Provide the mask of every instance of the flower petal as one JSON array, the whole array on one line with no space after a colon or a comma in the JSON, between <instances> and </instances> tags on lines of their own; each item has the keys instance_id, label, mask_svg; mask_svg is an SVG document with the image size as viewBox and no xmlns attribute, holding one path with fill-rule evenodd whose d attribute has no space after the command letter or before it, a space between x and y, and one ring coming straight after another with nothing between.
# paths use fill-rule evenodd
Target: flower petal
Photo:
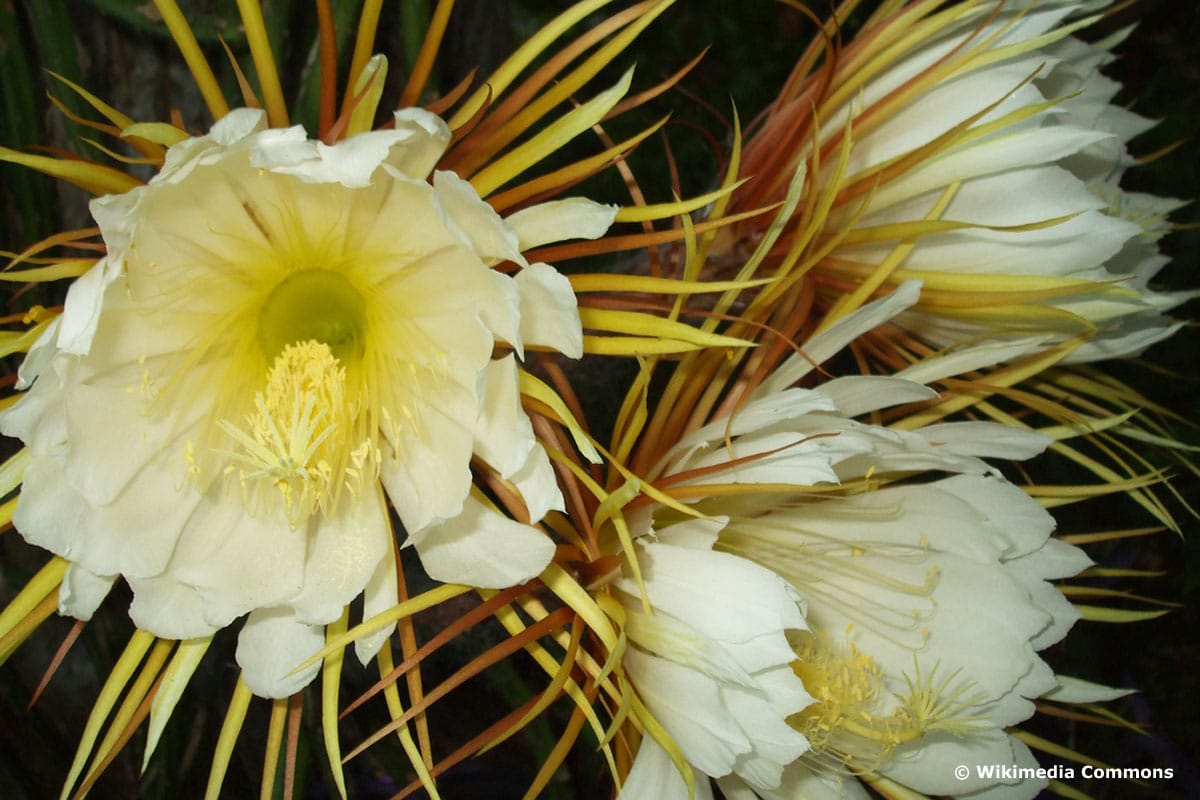
<instances>
[{"instance_id":1,"label":"flower petal","mask_svg":"<svg viewBox=\"0 0 1200 800\"><path fill-rule=\"evenodd\" d=\"M602 205L586 198L574 197L534 205L509 215L505 220L518 234L519 248L523 252L546 244L574 239L596 239L604 235L614 222L619 208L613 205Z\"/></svg>"},{"instance_id":2,"label":"flower petal","mask_svg":"<svg viewBox=\"0 0 1200 800\"><path fill-rule=\"evenodd\" d=\"M66 571L59 592L59 613L85 621L90 620L92 615L109 593L115 581L115 576L98 576L77 564L71 562Z\"/></svg>"},{"instance_id":3,"label":"flower petal","mask_svg":"<svg viewBox=\"0 0 1200 800\"><path fill-rule=\"evenodd\" d=\"M514 521L489 508L474 497L467 497L459 515L411 535L410 542L415 546L427 573L435 580L487 588L505 588L522 583L536 576L549 564L555 549L553 541L538 529Z\"/></svg>"},{"instance_id":4,"label":"flower petal","mask_svg":"<svg viewBox=\"0 0 1200 800\"><path fill-rule=\"evenodd\" d=\"M268 698L283 698L291 696L308 685L321 669L319 661L295 673L297 667L320 650L324 644L324 629L320 626L305 625L296 621L289 609L257 609L249 615L238 637L236 659L243 672L242 677L247 687L257 696Z\"/></svg>"},{"instance_id":5,"label":"flower petal","mask_svg":"<svg viewBox=\"0 0 1200 800\"><path fill-rule=\"evenodd\" d=\"M577 299L567 278L549 265L542 263L534 263L521 270L514 278L520 297L520 336L524 344L552 348L571 358L580 358L583 353L583 339Z\"/></svg>"}]
</instances>

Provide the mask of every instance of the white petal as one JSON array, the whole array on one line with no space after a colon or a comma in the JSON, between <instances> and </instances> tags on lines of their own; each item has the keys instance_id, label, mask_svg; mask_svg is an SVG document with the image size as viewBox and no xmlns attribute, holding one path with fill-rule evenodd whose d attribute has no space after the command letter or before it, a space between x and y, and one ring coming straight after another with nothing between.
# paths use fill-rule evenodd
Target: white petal
<instances>
[{"instance_id":1,"label":"white petal","mask_svg":"<svg viewBox=\"0 0 1200 800\"><path fill-rule=\"evenodd\" d=\"M520 250L523 252L545 244L573 239L596 239L604 235L615 220L618 207L613 205L602 205L586 198L574 197L537 204L510 215L504 219L518 233Z\"/></svg>"},{"instance_id":2,"label":"white petal","mask_svg":"<svg viewBox=\"0 0 1200 800\"><path fill-rule=\"evenodd\" d=\"M230 111L213 125L207 137L216 143L227 146L232 145L244 139L254 133L264 130L266 126L266 112L261 109L239 108Z\"/></svg>"},{"instance_id":3,"label":"white petal","mask_svg":"<svg viewBox=\"0 0 1200 800\"><path fill-rule=\"evenodd\" d=\"M364 590L363 609L362 613L363 619L367 620L395 606L399 601L397 569L398 565L393 554L389 551L389 555L378 563L376 570ZM365 665L377 654L397 627L393 624L355 641L355 652L361 663Z\"/></svg>"},{"instance_id":4,"label":"white petal","mask_svg":"<svg viewBox=\"0 0 1200 800\"><path fill-rule=\"evenodd\" d=\"M825 330L806 341L802 347L803 355L793 355L783 362L771 377L766 380L752 393L751 397L759 397L781 391L812 371L814 363L819 366L861 335L879 326L916 303L919 297L921 281L906 281L890 294L865 305L839 320Z\"/></svg>"},{"instance_id":5,"label":"white petal","mask_svg":"<svg viewBox=\"0 0 1200 800\"><path fill-rule=\"evenodd\" d=\"M475 423L474 452L499 472L502 477L507 478L524 466L535 443L532 426L521 405L516 358L511 354L501 359L491 361L480 377L483 387L478 418Z\"/></svg>"},{"instance_id":6,"label":"white petal","mask_svg":"<svg viewBox=\"0 0 1200 800\"><path fill-rule=\"evenodd\" d=\"M779 786L784 766L792 762L809 749L808 740L788 724L782 715L765 700L753 693L737 687L724 686L719 690L724 704L731 710L743 731L747 732L753 748L750 752L737 756L734 771L756 789L769 790Z\"/></svg>"},{"instance_id":7,"label":"white petal","mask_svg":"<svg viewBox=\"0 0 1200 800\"><path fill-rule=\"evenodd\" d=\"M310 174L296 173L302 180L314 182L336 182L349 187L364 187L370 185L378 167L386 161L394 145L405 135L398 131L379 130L362 133L340 141L332 146L317 142L317 152L320 158L321 169Z\"/></svg>"},{"instance_id":8,"label":"white petal","mask_svg":"<svg viewBox=\"0 0 1200 800\"><path fill-rule=\"evenodd\" d=\"M540 444L535 444L528 454L525 464L516 472L508 477L518 490L525 502L531 522L541 521L550 510L565 510L565 502L557 482L556 475L546 452Z\"/></svg>"},{"instance_id":9,"label":"white petal","mask_svg":"<svg viewBox=\"0 0 1200 800\"><path fill-rule=\"evenodd\" d=\"M1040 566L1034 574L1037 578L1066 577L1066 574L1043 574L1050 551L1044 549L1056 525L1055 520L1043 506L1013 484L995 477L962 475L936 482L932 486L961 500L986 520L985 532L989 530L994 541L1010 543L1003 550L1003 558L1008 559L1042 550L1037 560ZM1070 550L1080 552L1075 547Z\"/></svg>"},{"instance_id":10,"label":"white petal","mask_svg":"<svg viewBox=\"0 0 1200 800\"><path fill-rule=\"evenodd\" d=\"M964 421L930 425L919 429L915 433L925 439L954 453L982 457L1024 460L1040 454L1050 443L1050 438L1036 432L997 423Z\"/></svg>"},{"instance_id":11,"label":"white petal","mask_svg":"<svg viewBox=\"0 0 1200 800\"><path fill-rule=\"evenodd\" d=\"M243 672L243 679L247 687L257 696L268 698L283 698L291 696L308 685L321 669L320 661L297 672L296 668L324 646L324 629L320 626L306 625L296 622L289 609L259 609L250 614L238 637L236 659Z\"/></svg>"},{"instance_id":12,"label":"white petal","mask_svg":"<svg viewBox=\"0 0 1200 800\"><path fill-rule=\"evenodd\" d=\"M716 698L719 684L703 674L631 648L625 654L625 665L646 705L679 746L687 760L703 773L715 777L731 773L738 754L750 752L751 742L740 729L736 719Z\"/></svg>"},{"instance_id":13,"label":"white petal","mask_svg":"<svg viewBox=\"0 0 1200 800\"><path fill-rule=\"evenodd\" d=\"M81 355L89 352L99 322L104 296L109 285L121 275L121 263L110 256L101 259L90 269L72 283L68 290L58 334L57 345L63 352Z\"/></svg>"},{"instance_id":14,"label":"white petal","mask_svg":"<svg viewBox=\"0 0 1200 800\"><path fill-rule=\"evenodd\" d=\"M552 267L543 263L534 263L521 270L514 278L520 297L520 337L524 344L552 348L571 358L580 358L583 353L583 341L577 299L567 278Z\"/></svg>"},{"instance_id":15,"label":"white petal","mask_svg":"<svg viewBox=\"0 0 1200 800\"><path fill-rule=\"evenodd\" d=\"M935 189L943 189L954 182L1027 166L1054 162L1098 142L1113 138L1110 133L1059 126L1021 130L990 138L975 146L958 149L893 182L872 197L872 208L883 208L908 197L913 197Z\"/></svg>"},{"instance_id":16,"label":"white petal","mask_svg":"<svg viewBox=\"0 0 1200 800\"><path fill-rule=\"evenodd\" d=\"M521 254L516 232L504 222L490 205L481 200L478 193L471 184L452 172L435 171L433 183L440 204L447 215L448 220L462 236L465 243L472 247L486 263L509 261L524 265L525 261Z\"/></svg>"},{"instance_id":17,"label":"white petal","mask_svg":"<svg viewBox=\"0 0 1200 800\"><path fill-rule=\"evenodd\" d=\"M85 621L90 620L92 615L110 591L115 581L115 576L98 576L77 564L71 562L66 571L59 592L59 613Z\"/></svg>"},{"instance_id":18,"label":"white petal","mask_svg":"<svg viewBox=\"0 0 1200 800\"><path fill-rule=\"evenodd\" d=\"M298 621L309 624L327 624L340 617L345 606L362 593L368 581L391 553L391 527L381 489L376 484L366 488L361 497L348 499L335 517L318 517L311 520L303 586L295 597L285 599L294 612Z\"/></svg>"},{"instance_id":19,"label":"white petal","mask_svg":"<svg viewBox=\"0 0 1200 800\"><path fill-rule=\"evenodd\" d=\"M771 800L791 800L795 798L804 798L804 800L872 800L870 796L855 776L836 772L829 773L823 772L815 773L801 762L792 765L785 769L779 793L769 795Z\"/></svg>"},{"instance_id":20,"label":"white petal","mask_svg":"<svg viewBox=\"0 0 1200 800\"><path fill-rule=\"evenodd\" d=\"M421 108L405 108L396 111L393 116L395 129L406 134L400 145L394 148L388 159L389 164L410 177L423 180L431 173L451 140L451 133L447 124L439 117Z\"/></svg>"},{"instance_id":21,"label":"white petal","mask_svg":"<svg viewBox=\"0 0 1200 800\"><path fill-rule=\"evenodd\" d=\"M757 637L789 629L804 630L806 626L793 591L777 574L749 561L729 554L651 543L642 547L639 557L647 593L652 605L683 620L714 639L724 642L746 642ZM629 594L637 595L637 586L626 578L617 585Z\"/></svg>"},{"instance_id":22,"label":"white petal","mask_svg":"<svg viewBox=\"0 0 1200 800\"><path fill-rule=\"evenodd\" d=\"M757 685L750 675L726 649L684 622L666 613L645 614L637 608L640 604L637 598L628 597L625 602L627 623L625 630L630 640L644 649L660 657L700 672L724 684L737 685L755 692Z\"/></svg>"},{"instance_id":23,"label":"white petal","mask_svg":"<svg viewBox=\"0 0 1200 800\"><path fill-rule=\"evenodd\" d=\"M1050 336L1029 336L1014 340L990 341L971 346L957 348L947 353L929 357L897 373L897 377L921 383L929 383L986 367L1007 363L1038 349L1050 340Z\"/></svg>"},{"instance_id":24,"label":"white petal","mask_svg":"<svg viewBox=\"0 0 1200 800\"><path fill-rule=\"evenodd\" d=\"M60 316L52 320L28 351L18 370L18 379L15 385L16 390L27 390L50 364L58 350L57 342L62 320Z\"/></svg>"},{"instance_id":25,"label":"white petal","mask_svg":"<svg viewBox=\"0 0 1200 800\"><path fill-rule=\"evenodd\" d=\"M411 537L426 571L435 580L487 588L505 588L527 581L540 573L553 557L555 546L552 540L539 530L504 517L471 496L464 503L462 514L427 528Z\"/></svg>"},{"instance_id":26,"label":"white petal","mask_svg":"<svg viewBox=\"0 0 1200 800\"><path fill-rule=\"evenodd\" d=\"M1105 686L1069 676L1058 675L1059 687L1045 695L1046 699L1068 703L1088 703L1109 702L1135 693L1137 689L1124 689Z\"/></svg>"},{"instance_id":27,"label":"white petal","mask_svg":"<svg viewBox=\"0 0 1200 800\"><path fill-rule=\"evenodd\" d=\"M134 595L129 612L132 620L137 627L163 638L181 640L209 636L221 628L222 624L212 624L206 619L204 601L199 592L192 587L182 584L173 577L167 575L158 578L128 579Z\"/></svg>"},{"instance_id":28,"label":"white petal","mask_svg":"<svg viewBox=\"0 0 1200 800\"><path fill-rule=\"evenodd\" d=\"M672 472L692 467L690 457L693 452L701 452L723 444L725 436L738 437L751 433L767 430L777 423L790 421L815 412L835 410L833 398L819 391L800 388L793 388L759 396L747 402L732 419L720 419L685 435L672 448L662 462L672 464Z\"/></svg>"},{"instance_id":29,"label":"white petal","mask_svg":"<svg viewBox=\"0 0 1200 800\"><path fill-rule=\"evenodd\" d=\"M821 385L819 391L832 398L839 414L846 417L853 417L864 413L907 403L924 401L937 397L937 393L919 383L888 376L850 376L831 380Z\"/></svg>"},{"instance_id":30,"label":"white petal","mask_svg":"<svg viewBox=\"0 0 1200 800\"><path fill-rule=\"evenodd\" d=\"M706 776L694 773L695 791L690 798L686 782L666 752L651 736L645 735L642 740L630 771L616 800L694 800L711 800L711 793Z\"/></svg>"},{"instance_id":31,"label":"white petal","mask_svg":"<svg viewBox=\"0 0 1200 800\"><path fill-rule=\"evenodd\" d=\"M1046 782L1027 781L979 777L977 765L1007 765L1036 766L1036 762L1018 762L1013 741L1001 729L975 732L968 737L957 739L944 734L923 737L918 743L897 750L893 758L880 772L885 776L925 794L962 796L994 786L1000 786L1008 792L1000 796L1014 798L1033 798ZM963 764L970 768L967 778L963 780L956 776L954 768Z\"/></svg>"}]
</instances>

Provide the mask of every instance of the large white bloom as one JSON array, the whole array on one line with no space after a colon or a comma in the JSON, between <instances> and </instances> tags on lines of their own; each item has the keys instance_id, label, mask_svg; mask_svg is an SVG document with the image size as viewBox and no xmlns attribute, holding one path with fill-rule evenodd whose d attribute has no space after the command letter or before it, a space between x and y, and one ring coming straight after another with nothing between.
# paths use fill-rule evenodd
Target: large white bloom
<instances>
[{"instance_id":1,"label":"large white bloom","mask_svg":"<svg viewBox=\"0 0 1200 800\"><path fill-rule=\"evenodd\" d=\"M1033 780L958 778L953 767L974 764L1036 765L1026 747L1005 730L1034 714L1032 699L1059 689L1060 682L1036 652L1061 639L1079 615L1049 580L1072 575L1090 563L1081 551L1050 537L1054 521L1033 499L1005 480L980 457L1029 458L1046 446L1045 437L990 423L944 423L909 432L857 422L851 417L933 395L924 386L896 378L854 377L832 380L814 389L780 387L803 376L856 335L914 302L918 287L908 285L894 295L867 306L806 344L804 358L793 357L729 419L719 419L684 436L648 476L671 487L687 486L697 509L718 522L714 550L755 562L786 580L805 602L807 629L789 633L794 669L814 701L788 719L811 745L783 774L779 785L754 783L738 774L719 781L729 797L750 791L767 798L866 796L855 775L879 775L926 794L1032 796L1042 785ZM723 487L708 497L699 490L708 485Z\"/></svg>"},{"instance_id":2,"label":"large white bloom","mask_svg":"<svg viewBox=\"0 0 1200 800\"><path fill-rule=\"evenodd\" d=\"M171 146L161 172L146 186L92 202L108 255L71 287L63 314L29 354L20 379L32 389L0 417L0 429L25 441L30 458L14 520L26 539L71 561L61 594L61 611L87 619L119 575L133 588L132 617L139 627L166 638L203 637L249 613L237 654L252 690L271 697L291 693L315 673L283 677L322 644L323 627L367 587L368 612L395 602L389 500L431 576L439 579L496 588L536 576L552 556L553 543L539 531L489 511L471 492L470 461L477 457L524 493L532 522L561 501L547 459L519 405L517 359L526 347L551 348L578 358L583 343L575 298L566 280L548 265L527 263L520 251L547 241L602 235L615 211L583 200L558 201L501 219L463 179L433 169L451 139L447 126L420 109L397 112L393 129L361 134L331 146L308 139L302 128L266 129L263 112L243 108L217 122L210 134Z\"/></svg>"},{"instance_id":3,"label":"large white bloom","mask_svg":"<svg viewBox=\"0 0 1200 800\"><path fill-rule=\"evenodd\" d=\"M798 157L821 168L807 177L813 191L838 195L808 251L822 254L809 273L826 307L833 307L854 289L886 287L913 278L926 282L921 303L896 319L893 325L929 346L957 348L990 340L1007 342L1011 349L981 349L978 366L990 366L1085 332L1091 337L1063 360L1079 362L1134 354L1179 329L1164 313L1191 295L1154 292L1147 285L1166 261L1155 245L1178 201L1124 192L1117 185L1131 159L1126 144L1152 123L1111 103L1120 86L1100 74L1115 40L1091 45L1066 35L1071 22L1108 4L1073 0L967 0L955 4L897 9L876 20L846 47L828 87L817 91L827 75L813 75L771 112L775 117L747 148L746 170L779 156L787 120L812 111L814 93L826 104L816 110L818 131L794 146ZM797 221L795 235L814 226ZM819 145L820 162L810 160Z\"/></svg>"},{"instance_id":4,"label":"large white bloom","mask_svg":"<svg viewBox=\"0 0 1200 800\"><path fill-rule=\"evenodd\" d=\"M679 521L640 538L635 546L646 595L629 574L615 584L623 606L630 646L623 655L623 667L649 711L670 736L691 768L697 797L709 797L708 778L736 775L750 785L765 790L778 786L784 768L809 748L805 738L785 722L812 701L789 664L793 659L786 632L806 630L798 595L773 572L742 558L711 550L724 520ZM687 800L686 782L664 749L647 733L620 795L621 799Z\"/></svg>"}]
</instances>

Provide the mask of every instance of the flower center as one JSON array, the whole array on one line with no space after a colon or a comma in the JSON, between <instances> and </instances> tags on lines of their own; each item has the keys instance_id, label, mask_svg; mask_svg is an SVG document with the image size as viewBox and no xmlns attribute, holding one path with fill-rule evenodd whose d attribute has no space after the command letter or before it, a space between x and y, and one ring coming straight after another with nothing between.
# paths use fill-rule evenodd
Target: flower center
<instances>
[{"instance_id":1,"label":"flower center","mask_svg":"<svg viewBox=\"0 0 1200 800\"><path fill-rule=\"evenodd\" d=\"M290 525L297 527L318 511L328 514L334 512L343 487L357 495L364 481L372 479L377 461L369 436L351 450L351 438L354 432L356 409L345 397L345 370L336 359L329 344L311 339L284 346L270 369L266 389L255 396L255 411L247 416L247 431L223 420L218 425L241 446L231 455L241 466L229 465L227 475L237 471L247 503L270 505L274 493L282 500Z\"/></svg>"},{"instance_id":2,"label":"flower center","mask_svg":"<svg viewBox=\"0 0 1200 800\"><path fill-rule=\"evenodd\" d=\"M362 356L365 338L365 304L361 295L341 273L325 269L309 269L293 273L274 288L263 303L259 316L258 339L263 352L269 359L276 358L290 345L300 342L319 342L327 346L331 355L343 364L357 362Z\"/></svg>"},{"instance_id":3,"label":"flower center","mask_svg":"<svg viewBox=\"0 0 1200 800\"><path fill-rule=\"evenodd\" d=\"M914 657L914 673L904 675L908 691L902 695L885 692L881 667L870 657L852 645L838 646L824 632L795 634L789 638L797 658L791 666L816 701L788 720L808 738L812 749L801 758L813 769L836 771L848 768L855 772L873 772L885 765L895 749L938 731L964 739L976 731L980 718L971 714L969 708L985 700L969 681L959 680L956 673L938 680L936 667L924 674Z\"/></svg>"}]
</instances>

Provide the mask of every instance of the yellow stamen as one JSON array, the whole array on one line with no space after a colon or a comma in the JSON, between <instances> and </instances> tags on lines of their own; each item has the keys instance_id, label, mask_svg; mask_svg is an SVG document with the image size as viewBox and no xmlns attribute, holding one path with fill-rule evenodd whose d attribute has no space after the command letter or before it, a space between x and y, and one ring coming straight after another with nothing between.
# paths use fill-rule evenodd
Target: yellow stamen
<instances>
[{"instance_id":1,"label":"yellow stamen","mask_svg":"<svg viewBox=\"0 0 1200 800\"><path fill-rule=\"evenodd\" d=\"M269 372L266 389L255 396L255 411L246 417L248 432L222 419L218 425L242 447L232 455L242 468L230 465L225 472L231 474L236 468L247 502L269 503L270 487L277 491L290 524L297 527L318 511L333 514L343 487L356 497L364 482L374 479L377 458L369 438L351 447L356 408L345 398L345 371L326 343L310 340L287 345L277 356Z\"/></svg>"},{"instance_id":2,"label":"yellow stamen","mask_svg":"<svg viewBox=\"0 0 1200 800\"><path fill-rule=\"evenodd\" d=\"M807 736L813 749L803 757L810 767L819 770L873 772L885 765L897 748L916 741L930 733L941 732L960 737L970 735L980 718L967 712L984 699L977 693L970 693L971 685L965 681L954 685L957 673L935 683L936 667L924 675L918 663L914 665L914 676L904 676L909 688L903 696L884 692L882 668L869 656L850 645L841 648L823 634L795 634L790 641L798 657L792 667L816 701L790 719L791 724Z\"/></svg>"}]
</instances>

